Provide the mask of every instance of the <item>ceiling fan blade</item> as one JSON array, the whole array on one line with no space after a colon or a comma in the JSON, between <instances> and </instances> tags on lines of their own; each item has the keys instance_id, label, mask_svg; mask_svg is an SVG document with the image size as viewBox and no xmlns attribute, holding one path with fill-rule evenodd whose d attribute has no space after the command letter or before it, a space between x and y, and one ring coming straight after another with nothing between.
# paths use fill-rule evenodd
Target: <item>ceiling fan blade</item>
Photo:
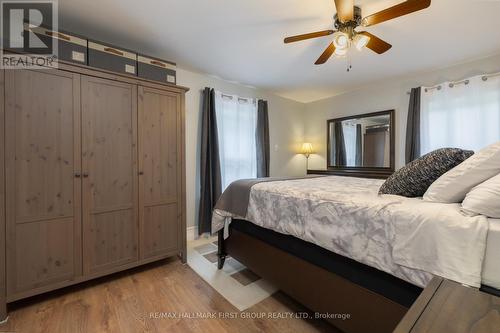
<instances>
[{"instance_id":1,"label":"ceiling fan blade","mask_svg":"<svg viewBox=\"0 0 500 333\"><path fill-rule=\"evenodd\" d=\"M315 63L315 65L317 65L324 64L332 55L335 51L335 47L333 43L333 41L325 50L317 60Z\"/></svg>"},{"instance_id":2,"label":"ceiling fan blade","mask_svg":"<svg viewBox=\"0 0 500 333\"><path fill-rule=\"evenodd\" d=\"M386 9L372 15L365 17L362 22L362 25L366 27L371 26L402 16L421 10L427 8L431 5L431 0L408 0L392 7Z\"/></svg>"},{"instance_id":3,"label":"ceiling fan blade","mask_svg":"<svg viewBox=\"0 0 500 333\"><path fill-rule=\"evenodd\" d=\"M338 17L341 22L346 22L350 21L354 19L354 0L334 0L337 12Z\"/></svg>"},{"instance_id":4,"label":"ceiling fan blade","mask_svg":"<svg viewBox=\"0 0 500 333\"><path fill-rule=\"evenodd\" d=\"M393 46L372 34L368 32L364 31L358 33L366 36L370 38L370 39L366 47L379 54L382 54L389 50Z\"/></svg>"},{"instance_id":5,"label":"ceiling fan blade","mask_svg":"<svg viewBox=\"0 0 500 333\"><path fill-rule=\"evenodd\" d=\"M322 31L310 33L299 35L288 37L284 39L284 43L290 43L309 39L321 37L330 35L334 33L334 31L332 30L324 30L326 31Z\"/></svg>"}]
</instances>

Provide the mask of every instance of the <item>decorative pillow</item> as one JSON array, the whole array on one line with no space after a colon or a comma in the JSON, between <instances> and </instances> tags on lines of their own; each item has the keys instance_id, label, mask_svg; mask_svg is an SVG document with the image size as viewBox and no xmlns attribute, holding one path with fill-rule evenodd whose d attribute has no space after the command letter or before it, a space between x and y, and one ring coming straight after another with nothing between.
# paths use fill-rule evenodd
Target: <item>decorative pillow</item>
<instances>
[{"instance_id":1,"label":"decorative pillow","mask_svg":"<svg viewBox=\"0 0 500 333\"><path fill-rule=\"evenodd\" d=\"M467 151L456 148L442 148L429 153L409 163L404 167L397 171L388 178L379 190L379 194L391 194L409 197L421 197L432 183L446 172L458 165L475 153L472 151Z\"/></svg>"},{"instance_id":2,"label":"decorative pillow","mask_svg":"<svg viewBox=\"0 0 500 333\"><path fill-rule=\"evenodd\" d=\"M494 218L500 218L500 174L482 183L471 190L466 196L462 204L462 210L469 215L475 215L479 214Z\"/></svg>"},{"instance_id":3,"label":"decorative pillow","mask_svg":"<svg viewBox=\"0 0 500 333\"><path fill-rule=\"evenodd\" d=\"M463 201L467 193L477 185L500 173L500 141L481 150L465 161L461 164L446 173L434 182L428 189L424 196L424 200L433 202L450 203L459 203Z\"/></svg>"}]
</instances>

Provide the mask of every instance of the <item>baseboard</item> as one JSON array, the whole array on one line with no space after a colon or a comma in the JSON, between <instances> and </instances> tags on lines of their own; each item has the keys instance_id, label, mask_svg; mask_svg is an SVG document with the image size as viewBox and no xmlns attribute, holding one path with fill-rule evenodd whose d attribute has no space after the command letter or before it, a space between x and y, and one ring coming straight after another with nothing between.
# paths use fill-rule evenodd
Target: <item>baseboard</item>
<instances>
[{"instance_id":1,"label":"baseboard","mask_svg":"<svg viewBox=\"0 0 500 333\"><path fill-rule=\"evenodd\" d=\"M187 241L192 241L198 238L198 230L197 226L190 226L188 227L187 228Z\"/></svg>"},{"instance_id":2,"label":"baseboard","mask_svg":"<svg viewBox=\"0 0 500 333\"><path fill-rule=\"evenodd\" d=\"M209 238L210 236L210 234L209 233L205 233L201 235L198 234L198 227L196 226L189 226L191 227L187 227L187 240L188 242L191 241L198 239L201 237Z\"/></svg>"}]
</instances>

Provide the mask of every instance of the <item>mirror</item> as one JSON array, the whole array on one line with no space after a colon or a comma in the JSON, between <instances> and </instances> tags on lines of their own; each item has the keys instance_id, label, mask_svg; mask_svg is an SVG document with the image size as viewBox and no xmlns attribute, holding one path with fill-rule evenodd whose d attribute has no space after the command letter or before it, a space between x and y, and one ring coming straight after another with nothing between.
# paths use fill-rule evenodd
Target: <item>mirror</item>
<instances>
[{"instance_id":1,"label":"mirror","mask_svg":"<svg viewBox=\"0 0 500 333\"><path fill-rule=\"evenodd\" d=\"M327 125L328 135L327 150L328 168L339 169L383 169L394 170L394 110L379 112L328 120Z\"/></svg>"}]
</instances>

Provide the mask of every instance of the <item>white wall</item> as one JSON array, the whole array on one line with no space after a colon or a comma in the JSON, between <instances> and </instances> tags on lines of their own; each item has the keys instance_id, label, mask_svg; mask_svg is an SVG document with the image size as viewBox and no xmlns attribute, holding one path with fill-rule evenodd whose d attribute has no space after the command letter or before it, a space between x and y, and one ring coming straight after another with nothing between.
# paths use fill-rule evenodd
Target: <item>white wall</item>
<instances>
[{"instance_id":1,"label":"white wall","mask_svg":"<svg viewBox=\"0 0 500 333\"><path fill-rule=\"evenodd\" d=\"M178 85L189 87L190 91L186 95L186 165L187 223L188 227L197 225L199 198L199 168L201 121L201 92L207 86L226 93L247 97L266 99L269 103L271 158L271 176L292 176L305 174L305 158L297 153L301 143L305 141L312 143L317 153L311 156L309 163L310 169L322 169L326 167L326 119L391 109L396 109L396 167L404 166L404 152L406 120L409 97L407 93L412 87L427 86L450 80L456 80L484 73L500 71L500 55L490 57L425 73L416 73L386 81L369 84L352 91L326 99L310 103L304 104L280 97L266 91L249 87L219 79L211 76L180 69L176 72Z\"/></svg>"},{"instance_id":2,"label":"white wall","mask_svg":"<svg viewBox=\"0 0 500 333\"><path fill-rule=\"evenodd\" d=\"M407 93L411 88L421 86L431 86L441 82L458 80L472 76L500 71L500 55L490 57L425 73L417 73L398 78L373 83L359 88L353 91L322 100L306 104L305 109L305 139L313 144L317 154L310 156L309 169L326 169L326 120L333 118L379 111L392 109L396 109L396 168L404 166L406 120L409 101L409 97Z\"/></svg>"},{"instance_id":3,"label":"white wall","mask_svg":"<svg viewBox=\"0 0 500 333\"><path fill-rule=\"evenodd\" d=\"M303 175L305 171L305 161L304 157L296 153L303 140L304 128L303 118L304 104L283 98L264 91L229 82L210 76L177 68L177 84L191 88L186 95L186 175L187 209L187 226L191 227L197 225L199 199L200 173L200 147L201 125L201 92L207 86L223 92L240 96L263 99L268 101L269 109L271 156L270 167L271 176L286 176Z\"/></svg>"}]
</instances>

